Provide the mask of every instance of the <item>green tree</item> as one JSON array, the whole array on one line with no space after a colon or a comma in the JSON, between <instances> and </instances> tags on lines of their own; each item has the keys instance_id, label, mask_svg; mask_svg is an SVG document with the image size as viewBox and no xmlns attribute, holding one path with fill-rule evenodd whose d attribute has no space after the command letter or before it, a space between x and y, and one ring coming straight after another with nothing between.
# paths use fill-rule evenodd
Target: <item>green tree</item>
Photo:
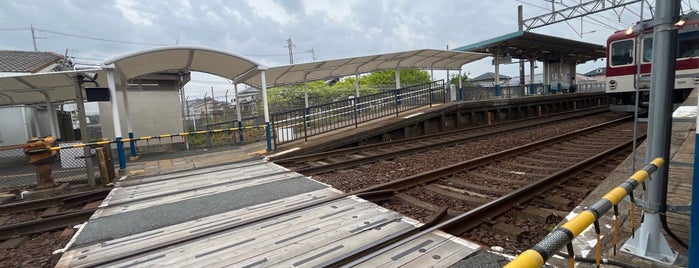
<instances>
[{"instance_id":1,"label":"green tree","mask_svg":"<svg viewBox=\"0 0 699 268\"><path fill-rule=\"evenodd\" d=\"M360 84L365 85L374 86L378 86L395 85L395 70L386 70L382 71L374 72L360 78ZM430 76L428 72L423 70L409 69L400 69L400 75L401 85L412 85L426 83L430 82Z\"/></svg>"},{"instance_id":2,"label":"green tree","mask_svg":"<svg viewBox=\"0 0 699 268\"><path fill-rule=\"evenodd\" d=\"M355 89L355 76L350 76L342 79L331 86L323 80L315 81L306 83L309 97L309 106L317 105L345 99L356 94ZM268 95L271 112L277 112L294 109L302 108L305 106L304 95L304 84L278 87L268 89ZM364 96L377 93L384 89L394 89L395 85L395 70L385 70L359 76L360 90L360 96ZM401 85L405 86L430 82L430 77L428 72L421 70L405 69L401 71Z\"/></svg>"},{"instance_id":3,"label":"green tree","mask_svg":"<svg viewBox=\"0 0 699 268\"><path fill-rule=\"evenodd\" d=\"M461 80L462 86L463 87L471 87L477 85L474 83L469 81L469 79L467 75L462 75L454 74L450 76L449 83L452 84L453 84L457 86L457 88L459 84L459 80Z\"/></svg>"}]
</instances>

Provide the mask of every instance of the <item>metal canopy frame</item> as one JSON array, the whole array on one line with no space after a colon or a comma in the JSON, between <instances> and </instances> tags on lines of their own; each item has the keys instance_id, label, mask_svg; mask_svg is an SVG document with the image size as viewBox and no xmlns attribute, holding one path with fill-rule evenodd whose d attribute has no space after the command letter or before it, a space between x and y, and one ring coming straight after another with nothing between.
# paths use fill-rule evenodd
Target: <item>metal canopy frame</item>
<instances>
[{"instance_id":1,"label":"metal canopy frame","mask_svg":"<svg viewBox=\"0 0 699 268\"><path fill-rule=\"evenodd\" d=\"M103 69L86 69L88 70L69 71L34 74L0 77L0 106L28 105L39 104L46 104L47 100L55 103L76 100L75 86L76 82L76 74L83 73L97 74L97 82L102 86L107 86L106 73Z\"/></svg>"},{"instance_id":2,"label":"metal canopy frame","mask_svg":"<svg viewBox=\"0 0 699 268\"><path fill-rule=\"evenodd\" d=\"M497 52L501 56L508 54L513 58L530 60L532 59L543 62L559 60L575 61L577 63L581 63L606 57L606 51L605 46L534 33L523 31L515 32L454 49L460 51L487 53L495 55Z\"/></svg>"},{"instance_id":3,"label":"metal canopy frame","mask_svg":"<svg viewBox=\"0 0 699 268\"><path fill-rule=\"evenodd\" d=\"M273 87L298 84L306 82L353 75L384 70L392 70L408 68L413 69L448 70L459 70L465 64L485 58L490 55L485 53L455 51L431 49L416 50L348 58L289 65L269 68L266 74L268 87ZM252 74L235 82L243 83L254 86L259 86L259 74Z\"/></svg>"}]
</instances>

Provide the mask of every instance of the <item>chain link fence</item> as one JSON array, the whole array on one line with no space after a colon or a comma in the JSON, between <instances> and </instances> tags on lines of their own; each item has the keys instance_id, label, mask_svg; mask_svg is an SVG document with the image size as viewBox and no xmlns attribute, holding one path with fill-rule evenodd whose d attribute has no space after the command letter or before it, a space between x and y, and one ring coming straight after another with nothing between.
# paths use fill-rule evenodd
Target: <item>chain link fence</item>
<instances>
[{"instance_id":1,"label":"chain link fence","mask_svg":"<svg viewBox=\"0 0 699 268\"><path fill-rule=\"evenodd\" d=\"M92 173L96 179L102 176L100 166L96 158L96 148L90 148L93 157L84 157L84 148L70 148L74 143L58 143L52 148L56 150L56 154L52 157L53 161L49 161L51 166L51 176L55 184L69 183L70 184L88 184L88 165L92 167ZM37 172L37 166L29 163L28 157L24 152L22 144L9 146L0 147L0 189L5 190L30 188L37 185L39 178ZM106 152L111 153L108 149ZM89 165L86 161L90 161Z\"/></svg>"}]
</instances>

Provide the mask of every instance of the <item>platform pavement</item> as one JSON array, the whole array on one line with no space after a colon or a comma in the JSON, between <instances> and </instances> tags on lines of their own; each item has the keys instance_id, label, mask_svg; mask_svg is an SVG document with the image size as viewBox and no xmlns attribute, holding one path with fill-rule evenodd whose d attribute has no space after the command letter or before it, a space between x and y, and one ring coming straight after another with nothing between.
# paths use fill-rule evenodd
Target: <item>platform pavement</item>
<instances>
[{"instance_id":1,"label":"platform pavement","mask_svg":"<svg viewBox=\"0 0 699 268\"><path fill-rule=\"evenodd\" d=\"M191 169L225 164L245 160L263 158L266 153L266 142L262 141L244 145L221 146L217 147L193 149L185 151L146 154L139 156L139 160L127 161L127 167L128 177L155 175L186 170Z\"/></svg>"}]
</instances>

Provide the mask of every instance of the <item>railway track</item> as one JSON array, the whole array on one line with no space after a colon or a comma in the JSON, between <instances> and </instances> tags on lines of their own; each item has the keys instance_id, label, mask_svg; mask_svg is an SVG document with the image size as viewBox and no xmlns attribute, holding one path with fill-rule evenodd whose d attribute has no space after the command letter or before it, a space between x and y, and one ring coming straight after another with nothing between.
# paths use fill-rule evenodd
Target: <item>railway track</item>
<instances>
[{"instance_id":1,"label":"railway track","mask_svg":"<svg viewBox=\"0 0 699 268\"><path fill-rule=\"evenodd\" d=\"M96 204L107 196L111 189L106 188L91 191L58 196L47 198L14 203L0 206L0 216L3 220L0 226L0 241L21 236L29 235L63 228L87 221L96 209ZM94 207L83 208L83 205L92 203Z\"/></svg>"},{"instance_id":2,"label":"railway track","mask_svg":"<svg viewBox=\"0 0 699 268\"><path fill-rule=\"evenodd\" d=\"M313 175L348 168L379 161L460 144L489 136L508 133L520 130L597 114L608 112L608 108L602 107L591 108L541 117L509 121L504 123L487 126L481 126L440 133L376 144L355 147L275 160L275 163L286 167L294 171L307 175Z\"/></svg>"},{"instance_id":3,"label":"railway track","mask_svg":"<svg viewBox=\"0 0 699 268\"><path fill-rule=\"evenodd\" d=\"M386 206L415 218L427 219L422 231L408 233L373 243L381 246L351 253L324 264L329 267L350 266L358 264L418 237L438 229L476 242L493 245L487 238L502 237L498 245L510 244L512 251L527 248L547 234L550 227L555 225L564 216L604 178L603 172L594 170L595 166L613 159L621 163L634 141L630 135L618 135L631 127L630 123L622 119L611 122L460 163L451 166L371 187L365 190L378 191L384 194L374 197ZM610 171L616 165L610 164ZM566 213L556 216L556 212Z\"/></svg>"},{"instance_id":4,"label":"railway track","mask_svg":"<svg viewBox=\"0 0 699 268\"><path fill-rule=\"evenodd\" d=\"M402 212L422 221L424 225L393 234L378 241L368 241L366 245L322 264L321 266L335 267L355 264L412 240L416 237L439 229L450 233L468 238L474 236L472 230L493 228L485 226L499 223L508 212L527 210L529 205L548 204L536 200L554 195L554 191L558 191L575 176L589 167L614 155L624 155L620 151L631 147L631 123L624 118L503 151L394 181L373 186L332 197L315 200L279 212L213 226L167 242L142 241L138 251L121 253L91 261L85 265L95 266L121 262L156 252L182 244L186 244L243 227L277 218L354 195L391 207L393 202L402 202L414 212L419 207L425 207L423 216ZM470 182L454 183L458 180L466 179L463 175L474 172L495 172L485 178L500 181L496 187ZM420 195L414 195L415 191L432 191L429 196L434 196L447 190L449 194L434 198L422 200ZM512 181L506 174L517 176L514 184L506 188L501 180ZM569 206L546 208L549 212L569 210ZM573 191L583 197L587 191ZM565 198L573 200L572 193L568 192ZM473 185L479 189L467 188L462 185ZM571 149L576 152L566 154ZM477 177L483 182L485 177ZM424 202L432 205L423 206ZM551 223L544 220L544 225Z\"/></svg>"}]
</instances>

